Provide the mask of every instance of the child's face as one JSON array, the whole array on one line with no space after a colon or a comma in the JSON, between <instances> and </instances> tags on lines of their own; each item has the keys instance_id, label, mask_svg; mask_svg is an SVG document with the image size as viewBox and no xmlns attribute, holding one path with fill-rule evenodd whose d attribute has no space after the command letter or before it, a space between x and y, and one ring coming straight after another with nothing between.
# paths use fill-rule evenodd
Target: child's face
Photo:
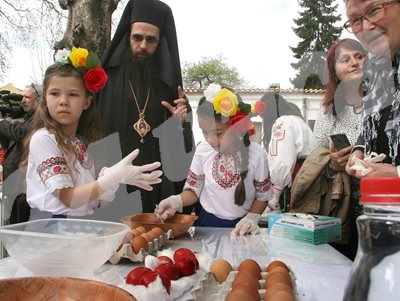
<instances>
[{"instance_id":1,"label":"child's face","mask_svg":"<svg viewBox=\"0 0 400 301\"><path fill-rule=\"evenodd\" d=\"M65 77L55 76L49 80L46 95L47 106L49 113L54 120L61 124L66 133L72 136L75 136L81 113L89 107L92 101L92 97L87 95L83 82L77 78L72 76Z\"/></svg>"},{"instance_id":2,"label":"child's face","mask_svg":"<svg viewBox=\"0 0 400 301\"><path fill-rule=\"evenodd\" d=\"M228 130L228 125L225 123L219 121L215 121L215 119L199 114L198 119L199 126L202 131L204 137L206 141L210 144L212 148L218 152L225 153L236 151L237 136L235 134Z\"/></svg>"}]
</instances>

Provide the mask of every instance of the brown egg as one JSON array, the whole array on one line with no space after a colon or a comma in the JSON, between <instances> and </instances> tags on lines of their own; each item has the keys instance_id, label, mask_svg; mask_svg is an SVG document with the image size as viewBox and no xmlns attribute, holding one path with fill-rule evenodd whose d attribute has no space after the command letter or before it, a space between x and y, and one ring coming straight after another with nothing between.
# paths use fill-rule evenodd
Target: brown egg
<instances>
[{"instance_id":1,"label":"brown egg","mask_svg":"<svg viewBox=\"0 0 400 301\"><path fill-rule=\"evenodd\" d=\"M274 273L277 272L289 273L286 267L280 266L276 266L271 269L270 270L268 273L269 275Z\"/></svg>"},{"instance_id":2,"label":"brown egg","mask_svg":"<svg viewBox=\"0 0 400 301\"><path fill-rule=\"evenodd\" d=\"M287 265L283 262L279 260L274 260L276 261L272 261L267 267L266 271L269 272L271 272L269 271L277 266L280 266L285 268L288 272L290 271Z\"/></svg>"},{"instance_id":3,"label":"brown egg","mask_svg":"<svg viewBox=\"0 0 400 301\"><path fill-rule=\"evenodd\" d=\"M226 301L254 301L254 300L251 295L242 290L232 290L227 296L225 300Z\"/></svg>"},{"instance_id":4,"label":"brown egg","mask_svg":"<svg viewBox=\"0 0 400 301\"><path fill-rule=\"evenodd\" d=\"M147 242L152 242L153 240L153 236L148 232L146 232L139 235L145 238Z\"/></svg>"},{"instance_id":5,"label":"brown egg","mask_svg":"<svg viewBox=\"0 0 400 301\"><path fill-rule=\"evenodd\" d=\"M294 293L290 293L286 291L278 291L280 292L276 292L272 297L267 300L267 299L264 300L268 301L295 301L295 298L293 294Z\"/></svg>"},{"instance_id":6,"label":"brown egg","mask_svg":"<svg viewBox=\"0 0 400 301\"><path fill-rule=\"evenodd\" d=\"M218 259L213 262L210 268L210 272L212 273L214 277L217 282L221 283L225 281L229 274L232 270L232 268L231 264L227 261L223 259Z\"/></svg>"},{"instance_id":7,"label":"brown egg","mask_svg":"<svg viewBox=\"0 0 400 301\"><path fill-rule=\"evenodd\" d=\"M241 282L235 286L234 290L241 290L252 296L253 300L255 301L259 301L260 299L260 295L258 289L254 288L250 283L246 282Z\"/></svg>"},{"instance_id":8,"label":"brown egg","mask_svg":"<svg viewBox=\"0 0 400 301\"><path fill-rule=\"evenodd\" d=\"M139 227L134 228L141 233L141 234L147 232L147 230L142 226L137 226Z\"/></svg>"},{"instance_id":9,"label":"brown egg","mask_svg":"<svg viewBox=\"0 0 400 301\"><path fill-rule=\"evenodd\" d=\"M158 238L163 235L164 235L164 231L159 227L155 227L151 230L154 234L155 232L156 237Z\"/></svg>"},{"instance_id":10,"label":"brown egg","mask_svg":"<svg viewBox=\"0 0 400 301\"><path fill-rule=\"evenodd\" d=\"M246 259L241 262L238 268L238 271L241 272L246 272L254 275L258 278L256 279L261 279L261 269L258 263L255 261L251 259Z\"/></svg>"},{"instance_id":11,"label":"brown egg","mask_svg":"<svg viewBox=\"0 0 400 301\"><path fill-rule=\"evenodd\" d=\"M142 233L136 229L131 229L130 232L131 233L133 237L134 237L138 236Z\"/></svg>"},{"instance_id":12,"label":"brown egg","mask_svg":"<svg viewBox=\"0 0 400 301\"><path fill-rule=\"evenodd\" d=\"M282 282L288 285L292 288L292 284L290 275L288 273L276 272L275 273L268 275L265 281L265 283L264 288L267 289L276 283Z\"/></svg>"},{"instance_id":13,"label":"brown egg","mask_svg":"<svg viewBox=\"0 0 400 301\"><path fill-rule=\"evenodd\" d=\"M266 290L265 291L264 300L267 301L277 292L282 291L286 291L290 293L292 293L292 290L290 286L282 282L277 282L272 285Z\"/></svg>"},{"instance_id":14,"label":"brown egg","mask_svg":"<svg viewBox=\"0 0 400 301\"><path fill-rule=\"evenodd\" d=\"M143 248L147 253L149 245L147 241L144 237L140 236L137 236L132 239L131 244L133 251L137 254Z\"/></svg>"},{"instance_id":15,"label":"brown egg","mask_svg":"<svg viewBox=\"0 0 400 301\"><path fill-rule=\"evenodd\" d=\"M239 272L234 279L232 283L232 287L233 289L236 288L237 285L241 283L248 283L254 287L255 289L259 289L259 282L255 275L244 273Z\"/></svg>"}]
</instances>

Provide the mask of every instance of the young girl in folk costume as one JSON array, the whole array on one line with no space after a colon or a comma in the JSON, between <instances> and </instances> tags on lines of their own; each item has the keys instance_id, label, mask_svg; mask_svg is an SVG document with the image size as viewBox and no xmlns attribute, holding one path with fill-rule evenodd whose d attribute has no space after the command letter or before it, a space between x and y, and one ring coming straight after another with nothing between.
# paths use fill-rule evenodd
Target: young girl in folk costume
<instances>
[{"instance_id":1,"label":"young girl in folk costume","mask_svg":"<svg viewBox=\"0 0 400 301\"><path fill-rule=\"evenodd\" d=\"M139 167L132 165L132 161L138 154L138 150L134 151L112 167L103 169L99 178L95 181L94 164L87 150L87 144L100 138L98 113L94 104L92 93L98 91L103 88L107 80L107 76L99 63L98 56L84 48L73 48L72 51L64 50L56 54L56 63L46 70L44 81L44 95L33 121L32 130L25 143L26 152L24 161L27 166L27 200L31 207L51 213L54 217L81 216L93 213L94 209L100 206L100 200L111 201L120 183L135 185L148 190L152 189L151 185L160 182L161 171L152 171L161 165L157 162Z\"/></svg>"},{"instance_id":2,"label":"young girl in folk costume","mask_svg":"<svg viewBox=\"0 0 400 301\"><path fill-rule=\"evenodd\" d=\"M229 90L213 84L209 86L200 100L197 112L199 126L203 133L205 140L198 144L182 194L170 196L162 201L154 212L164 220L172 216L177 212L182 212L182 207L190 205L200 201L202 209L196 222L196 226L225 227L235 227L233 234L243 235L247 233L255 234L259 231L258 224L260 214L264 211L271 196L271 188L267 158L263 149L259 144L250 141L249 137L254 133L254 127L249 116L253 111L263 115L264 108L263 103L259 102L254 106L243 103L238 95Z\"/></svg>"}]
</instances>

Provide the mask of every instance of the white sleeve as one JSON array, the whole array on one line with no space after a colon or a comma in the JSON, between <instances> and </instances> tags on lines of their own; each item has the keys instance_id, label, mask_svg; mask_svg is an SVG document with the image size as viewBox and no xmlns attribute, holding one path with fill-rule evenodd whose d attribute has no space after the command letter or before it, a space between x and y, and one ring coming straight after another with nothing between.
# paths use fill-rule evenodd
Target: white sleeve
<instances>
[{"instance_id":1,"label":"white sleeve","mask_svg":"<svg viewBox=\"0 0 400 301\"><path fill-rule=\"evenodd\" d=\"M265 201L269 201L272 197L272 193L270 177L270 171L267 156L264 151L262 147L260 147L260 152L257 156L258 160L255 169L254 177L255 197L256 200Z\"/></svg>"},{"instance_id":2,"label":"white sleeve","mask_svg":"<svg viewBox=\"0 0 400 301\"><path fill-rule=\"evenodd\" d=\"M67 160L62 152L59 148L54 136L45 132L38 132L32 136L29 148L29 157L34 163L37 171L41 180L50 192L54 192L55 190L70 187L74 187L74 185L70 170L67 164Z\"/></svg>"},{"instance_id":3,"label":"white sleeve","mask_svg":"<svg viewBox=\"0 0 400 301\"><path fill-rule=\"evenodd\" d=\"M202 158L200 154L201 150L201 145L199 145L195 152L189 171L183 190L191 190L196 194L198 198L200 198L200 194L204 186L205 179L205 175L203 167Z\"/></svg>"}]
</instances>

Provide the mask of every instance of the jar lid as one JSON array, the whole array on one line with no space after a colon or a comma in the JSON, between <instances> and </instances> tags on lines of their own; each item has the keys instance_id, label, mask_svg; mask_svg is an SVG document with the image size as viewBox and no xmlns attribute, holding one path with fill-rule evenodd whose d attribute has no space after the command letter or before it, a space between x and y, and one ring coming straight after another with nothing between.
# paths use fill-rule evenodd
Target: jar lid
<instances>
[{"instance_id":1,"label":"jar lid","mask_svg":"<svg viewBox=\"0 0 400 301\"><path fill-rule=\"evenodd\" d=\"M400 205L400 177L395 178L362 178L360 184L360 189L361 197L360 202L363 203L397 204Z\"/></svg>"}]
</instances>

